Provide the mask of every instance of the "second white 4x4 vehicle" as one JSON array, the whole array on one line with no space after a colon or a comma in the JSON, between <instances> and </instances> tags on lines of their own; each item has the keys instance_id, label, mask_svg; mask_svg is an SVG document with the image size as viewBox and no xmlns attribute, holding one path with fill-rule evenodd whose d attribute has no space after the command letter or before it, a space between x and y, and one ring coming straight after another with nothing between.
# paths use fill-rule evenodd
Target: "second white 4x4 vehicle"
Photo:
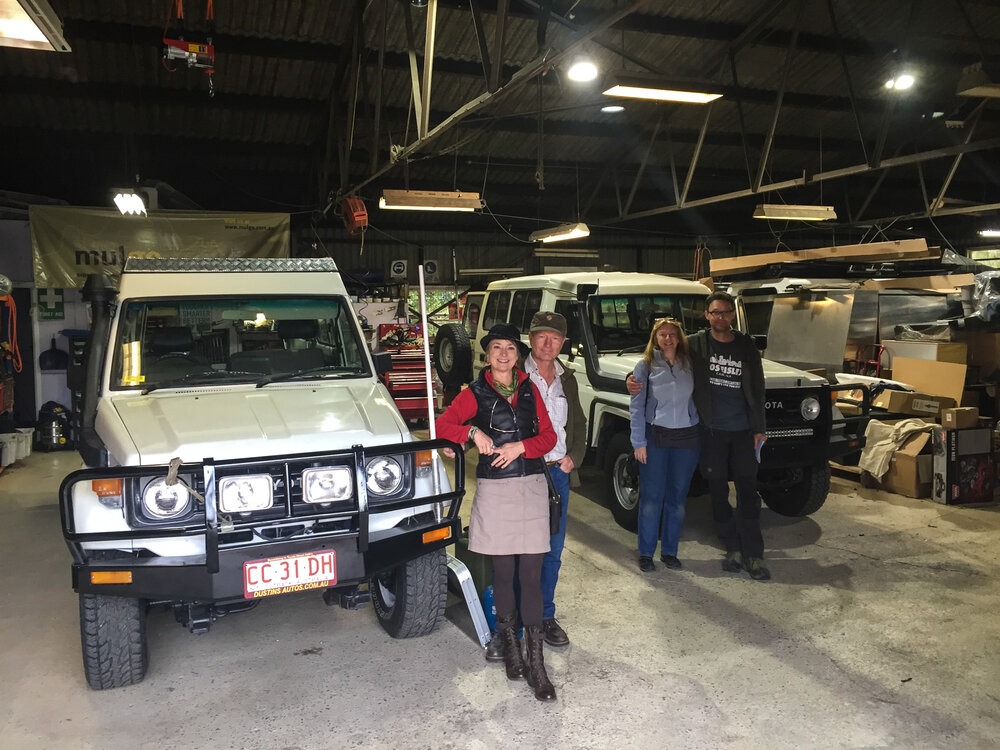
<instances>
[{"instance_id":1,"label":"second white 4x4 vehicle","mask_svg":"<svg viewBox=\"0 0 1000 750\"><path fill-rule=\"evenodd\" d=\"M562 355L576 372L583 409L588 418L588 459L604 470L611 509L620 525L635 530L638 504L638 478L629 437L629 400L624 381L642 355L655 318L672 317L682 321L688 334L708 326L703 313L709 289L701 283L655 274L614 272L583 272L521 277L492 282L484 292L468 292L462 323L442 325L436 336L436 368L445 387L454 388L472 378L483 365L483 353L478 343L493 324L505 322L526 331L534 314L540 310L560 312L568 319L568 337ZM854 423L865 416L844 418L833 404L834 393L849 386L831 386L825 378L764 359L766 390L767 437L758 474L758 488L767 507L785 516L803 516L817 511L825 502L830 486L829 460L858 452L864 443Z\"/></svg>"},{"instance_id":2,"label":"second white 4x4 vehicle","mask_svg":"<svg viewBox=\"0 0 1000 750\"><path fill-rule=\"evenodd\" d=\"M78 593L84 672L92 689L114 688L142 680L147 667L146 614L152 604L171 607L178 621L195 633L205 633L215 619L280 595L314 589L350 610L372 600L379 623L394 638L430 633L443 617L447 596L446 546L458 539L464 474L461 450L455 450L453 491L439 450L447 441L415 441L378 375L388 367L388 354L370 355L342 279L331 259L128 259L116 291L105 276L90 276L82 291L92 313L78 447L87 467L68 475L60 489L63 532L72 555L72 582Z\"/></svg>"}]
</instances>

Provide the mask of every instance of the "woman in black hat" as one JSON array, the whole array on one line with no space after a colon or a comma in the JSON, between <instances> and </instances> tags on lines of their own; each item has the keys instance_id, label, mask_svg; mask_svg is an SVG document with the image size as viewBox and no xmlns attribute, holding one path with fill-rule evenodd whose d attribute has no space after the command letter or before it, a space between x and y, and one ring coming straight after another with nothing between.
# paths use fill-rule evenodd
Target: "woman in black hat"
<instances>
[{"instance_id":1,"label":"woman in black hat","mask_svg":"<svg viewBox=\"0 0 1000 750\"><path fill-rule=\"evenodd\" d=\"M469 550L492 556L494 571L494 601L497 613L495 637L503 638L505 646L504 659L508 678L515 679L525 676L537 700L555 701L556 693L545 671L543 658L542 601L540 578L543 556L549 549L548 490L543 456L556 444L556 436L540 394L525 373L517 368L515 363L529 352L515 326L497 323L481 341L487 365L468 389L462 390L436 422L437 436L460 444L472 439L479 453L476 489L470 519ZM520 613L527 640L526 663L515 630L517 607L514 590L515 569L520 583Z\"/></svg>"}]
</instances>

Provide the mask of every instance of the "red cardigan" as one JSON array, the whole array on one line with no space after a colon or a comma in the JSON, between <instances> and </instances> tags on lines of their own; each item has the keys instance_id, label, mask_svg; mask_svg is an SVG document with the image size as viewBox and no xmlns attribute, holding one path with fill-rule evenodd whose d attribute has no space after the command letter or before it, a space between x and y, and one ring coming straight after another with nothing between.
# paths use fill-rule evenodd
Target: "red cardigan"
<instances>
[{"instance_id":1,"label":"red cardigan","mask_svg":"<svg viewBox=\"0 0 1000 750\"><path fill-rule=\"evenodd\" d=\"M467 442L470 426L465 423L474 418L479 408L473 390L466 388L461 391L443 413L435 420L436 436L460 444ZM535 404L539 430L537 435L523 440L525 458L541 458L554 447L558 439L540 393L535 385L531 383L535 398ZM519 385L529 377L520 370L516 370ZM492 373L487 369L484 376L487 382L492 388L493 382ZM517 390L511 404L516 406Z\"/></svg>"}]
</instances>

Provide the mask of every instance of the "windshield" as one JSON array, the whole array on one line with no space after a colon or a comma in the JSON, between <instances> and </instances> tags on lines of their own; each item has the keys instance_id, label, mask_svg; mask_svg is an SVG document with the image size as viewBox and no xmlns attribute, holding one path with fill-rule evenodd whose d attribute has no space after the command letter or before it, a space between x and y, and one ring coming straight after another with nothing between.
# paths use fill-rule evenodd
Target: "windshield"
<instances>
[{"instance_id":1,"label":"windshield","mask_svg":"<svg viewBox=\"0 0 1000 750\"><path fill-rule=\"evenodd\" d=\"M588 300L588 315L598 351L619 351L623 349L642 350L648 342L653 323L656 319L670 317L681 321L687 334L706 328L708 324L704 316L705 306L705 297L700 295L680 295L647 294L643 295L593 296Z\"/></svg>"},{"instance_id":2,"label":"windshield","mask_svg":"<svg viewBox=\"0 0 1000 750\"><path fill-rule=\"evenodd\" d=\"M119 320L111 381L112 389L151 389L195 384L250 383L291 379L297 373L309 378L368 376L370 371L364 347L347 300L339 297L214 297L126 300Z\"/></svg>"}]
</instances>

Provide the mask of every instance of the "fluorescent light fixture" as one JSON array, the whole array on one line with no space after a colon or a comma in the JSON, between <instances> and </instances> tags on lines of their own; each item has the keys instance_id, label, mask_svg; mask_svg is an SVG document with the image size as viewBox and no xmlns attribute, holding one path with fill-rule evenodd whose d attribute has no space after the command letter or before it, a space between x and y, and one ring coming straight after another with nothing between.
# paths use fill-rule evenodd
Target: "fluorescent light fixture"
<instances>
[{"instance_id":1,"label":"fluorescent light fixture","mask_svg":"<svg viewBox=\"0 0 1000 750\"><path fill-rule=\"evenodd\" d=\"M615 104L613 105L606 105L601 107L600 111L606 113L619 113L625 110L625 106Z\"/></svg>"},{"instance_id":2,"label":"fluorescent light fixture","mask_svg":"<svg viewBox=\"0 0 1000 750\"><path fill-rule=\"evenodd\" d=\"M598 251L594 250L562 248L548 248L542 247L534 250L534 256L540 258L568 258L591 259L596 259L600 257Z\"/></svg>"},{"instance_id":3,"label":"fluorescent light fixture","mask_svg":"<svg viewBox=\"0 0 1000 750\"><path fill-rule=\"evenodd\" d=\"M551 228L532 232L529 236L530 241L535 242L549 243L589 236L590 233L589 228L585 223L571 223L556 226Z\"/></svg>"},{"instance_id":4,"label":"fluorescent light fixture","mask_svg":"<svg viewBox=\"0 0 1000 750\"><path fill-rule=\"evenodd\" d=\"M1000 82L984 69L981 63L977 63L964 68L960 77L957 89L957 96L991 98L1000 98Z\"/></svg>"},{"instance_id":5,"label":"fluorescent light fixture","mask_svg":"<svg viewBox=\"0 0 1000 750\"><path fill-rule=\"evenodd\" d=\"M629 73L615 75L607 82L603 94L607 96L705 104L721 97L722 91L711 85L697 82L670 80L643 74Z\"/></svg>"},{"instance_id":6,"label":"fluorescent light fixture","mask_svg":"<svg viewBox=\"0 0 1000 750\"><path fill-rule=\"evenodd\" d=\"M385 189L379 203L380 209L431 211L465 211L469 212L482 209L483 203L478 192L399 190Z\"/></svg>"},{"instance_id":7,"label":"fluorescent light fixture","mask_svg":"<svg viewBox=\"0 0 1000 750\"><path fill-rule=\"evenodd\" d=\"M46 0L0 0L0 45L46 51L70 52L71 48L62 35L62 23Z\"/></svg>"},{"instance_id":8,"label":"fluorescent light fixture","mask_svg":"<svg viewBox=\"0 0 1000 750\"><path fill-rule=\"evenodd\" d=\"M598 75L598 70L595 64L589 60L585 59L577 59L569 68L567 72L567 77L571 80L577 82L587 82L595 80Z\"/></svg>"},{"instance_id":9,"label":"fluorescent light fixture","mask_svg":"<svg viewBox=\"0 0 1000 750\"><path fill-rule=\"evenodd\" d=\"M978 232L979 235L983 237L1000 237L1000 229L983 229Z\"/></svg>"},{"instance_id":10,"label":"fluorescent light fixture","mask_svg":"<svg viewBox=\"0 0 1000 750\"><path fill-rule=\"evenodd\" d=\"M814 221L836 220L837 216L833 206L815 205L769 204L761 204L756 207L752 218L773 220Z\"/></svg>"}]
</instances>

